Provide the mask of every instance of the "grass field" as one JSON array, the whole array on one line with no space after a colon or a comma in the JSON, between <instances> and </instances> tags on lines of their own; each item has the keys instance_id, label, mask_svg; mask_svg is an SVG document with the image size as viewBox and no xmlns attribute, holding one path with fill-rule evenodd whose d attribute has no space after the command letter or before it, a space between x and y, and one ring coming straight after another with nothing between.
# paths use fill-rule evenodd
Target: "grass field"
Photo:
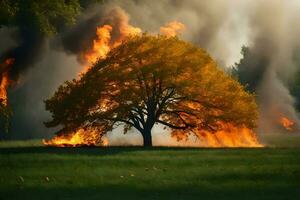
<instances>
[{"instance_id":1,"label":"grass field","mask_svg":"<svg viewBox=\"0 0 300 200\"><path fill-rule=\"evenodd\" d=\"M26 142L0 142L0 199L56 199L178 199L268 199L272 200L279 199L300 199L300 148L272 148L250 149L198 149L164 148L145 149L137 147L89 148L56 148L44 147L34 140Z\"/></svg>"}]
</instances>

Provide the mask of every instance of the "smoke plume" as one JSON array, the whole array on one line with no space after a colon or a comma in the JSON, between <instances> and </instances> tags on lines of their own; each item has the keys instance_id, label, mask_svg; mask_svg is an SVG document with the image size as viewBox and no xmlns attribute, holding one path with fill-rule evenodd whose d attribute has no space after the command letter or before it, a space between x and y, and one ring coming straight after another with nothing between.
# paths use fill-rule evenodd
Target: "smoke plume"
<instances>
[{"instance_id":1,"label":"smoke plume","mask_svg":"<svg viewBox=\"0 0 300 200\"><path fill-rule=\"evenodd\" d=\"M258 5L254 5L250 7L249 16L249 25L251 28L251 36L249 39L249 47L245 56L238 66L241 68L240 75L244 83L249 84L250 89L256 92L260 109L260 122L259 127L261 132L276 132L281 131L278 125L283 117L292 121L295 123L294 128L299 128L299 116L295 108L295 99L291 94L289 88L290 84L292 84L298 73L300 68L300 63L295 60L299 47L300 42L298 38L300 33L299 24L299 12L300 8L296 1L282 2L284 1L275 1L271 4L266 2L262 2Z\"/></svg>"}]
</instances>

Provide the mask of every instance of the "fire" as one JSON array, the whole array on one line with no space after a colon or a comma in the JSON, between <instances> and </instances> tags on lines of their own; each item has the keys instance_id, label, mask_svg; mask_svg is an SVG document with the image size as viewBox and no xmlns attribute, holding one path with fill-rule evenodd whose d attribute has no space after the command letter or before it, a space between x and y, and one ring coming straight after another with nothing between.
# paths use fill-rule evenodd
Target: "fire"
<instances>
[{"instance_id":1,"label":"fire","mask_svg":"<svg viewBox=\"0 0 300 200\"><path fill-rule=\"evenodd\" d=\"M106 25L100 26L96 28L96 39L93 40L93 45L91 49L86 52L85 52L83 56L86 63L87 63L84 67L82 73L85 73L89 68L92 64L96 63L98 59L104 59L111 49L116 47L120 45L128 36L137 35L141 33L142 32L140 28L134 27L128 24L128 19L122 19L123 21L121 22L119 27L114 27L110 25ZM112 39L112 38L111 34L114 29L118 29L119 33L120 33L117 37L117 38Z\"/></svg>"},{"instance_id":2,"label":"fire","mask_svg":"<svg viewBox=\"0 0 300 200\"><path fill-rule=\"evenodd\" d=\"M2 76L2 77L0 85L0 103L4 103L2 104L7 105L7 95L8 79L8 73L6 72L4 72Z\"/></svg>"},{"instance_id":3,"label":"fire","mask_svg":"<svg viewBox=\"0 0 300 200\"><path fill-rule=\"evenodd\" d=\"M279 120L279 122L286 130L291 131L293 130L293 126L295 125L295 122L291 120L286 117L282 116Z\"/></svg>"},{"instance_id":4,"label":"fire","mask_svg":"<svg viewBox=\"0 0 300 200\"><path fill-rule=\"evenodd\" d=\"M201 137L200 138L205 146L210 147L263 147L263 145L259 143L255 133L251 130L245 127L235 127L231 125L228 125L227 129L222 130L215 133L205 132L199 133Z\"/></svg>"},{"instance_id":5,"label":"fire","mask_svg":"<svg viewBox=\"0 0 300 200\"><path fill-rule=\"evenodd\" d=\"M96 130L89 130L79 129L79 130L69 134L64 134L58 135L53 138L50 140L43 140L43 143L48 146L65 147L69 147L88 146L106 146L108 145L108 141L106 138L102 138L102 135Z\"/></svg>"},{"instance_id":6,"label":"fire","mask_svg":"<svg viewBox=\"0 0 300 200\"><path fill-rule=\"evenodd\" d=\"M180 33L185 30L185 25L180 22L174 21L173 21L169 23L164 26L160 27L160 33L163 35L167 35L165 36L172 37L178 35L178 33Z\"/></svg>"},{"instance_id":7,"label":"fire","mask_svg":"<svg viewBox=\"0 0 300 200\"><path fill-rule=\"evenodd\" d=\"M0 103L4 103L2 104L7 105L7 89L9 85L10 81L9 80L8 71L11 65L13 65L14 61L14 59L13 58L9 58L5 60L3 64L0 64L0 69L3 69L4 71L0 80Z\"/></svg>"},{"instance_id":8,"label":"fire","mask_svg":"<svg viewBox=\"0 0 300 200\"><path fill-rule=\"evenodd\" d=\"M263 145L259 142L257 137L254 131L246 127L237 127L231 124L222 124L222 129L218 131L213 133L208 131L198 130L193 133L198 137L199 141L197 141L196 145L202 147L210 147L217 148L228 147L232 148L241 147L253 148L258 147L263 147ZM177 138L178 141L182 140L187 139L187 138L186 134L179 132L175 132L171 135L176 138ZM195 146L195 144L191 145Z\"/></svg>"},{"instance_id":9,"label":"fire","mask_svg":"<svg viewBox=\"0 0 300 200\"><path fill-rule=\"evenodd\" d=\"M118 46L129 36L138 35L142 33L142 31L140 28L131 26L128 21L128 19L124 17L121 21L119 27L114 27L111 25L105 24L107 25L100 26L96 28L96 39L93 40L93 45L91 49L84 53L83 58L85 60L86 64L83 69L82 73L85 73L92 64L96 63L98 59L102 59L106 57L110 50ZM171 21L173 22L168 23L164 26L160 27L160 33L169 37L175 36L185 30L185 25L181 23L176 21ZM111 34L114 29L118 29L119 35L115 38L113 40Z\"/></svg>"},{"instance_id":10,"label":"fire","mask_svg":"<svg viewBox=\"0 0 300 200\"><path fill-rule=\"evenodd\" d=\"M93 42L93 46L91 50L84 55L85 59L89 64L93 64L94 63L100 58L105 58L107 54L110 50L110 43L112 27L109 25L105 25L101 27L97 27L96 33L97 37Z\"/></svg>"}]
</instances>

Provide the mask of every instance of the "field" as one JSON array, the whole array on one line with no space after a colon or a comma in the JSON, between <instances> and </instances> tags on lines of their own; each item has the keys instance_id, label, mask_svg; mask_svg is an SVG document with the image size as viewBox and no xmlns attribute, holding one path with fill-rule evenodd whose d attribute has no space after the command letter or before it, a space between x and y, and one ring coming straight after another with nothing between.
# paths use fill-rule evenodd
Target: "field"
<instances>
[{"instance_id":1,"label":"field","mask_svg":"<svg viewBox=\"0 0 300 200\"><path fill-rule=\"evenodd\" d=\"M138 147L83 148L54 148L41 146L39 142L33 141L25 142L0 142L0 199L57 199L171 199L268 199L272 200L279 199L295 199L300 198L300 148L272 148L250 149L226 149L160 148L145 149Z\"/></svg>"}]
</instances>

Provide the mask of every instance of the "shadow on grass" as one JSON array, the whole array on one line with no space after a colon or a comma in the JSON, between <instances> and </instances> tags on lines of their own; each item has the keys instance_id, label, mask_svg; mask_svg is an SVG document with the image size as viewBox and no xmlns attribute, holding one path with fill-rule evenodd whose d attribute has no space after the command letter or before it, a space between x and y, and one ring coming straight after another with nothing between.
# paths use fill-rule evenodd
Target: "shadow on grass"
<instances>
[{"instance_id":1,"label":"shadow on grass","mask_svg":"<svg viewBox=\"0 0 300 200\"><path fill-rule=\"evenodd\" d=\"M284 199L294 199L299 193L299 189L292 187L280 187L266 188L262 189L258 187L249 187L245 188L237 186L228 187L224 188L216 186L202 187L192 185L179 187L177 186L172 186L161 188L156 188L149 184L149 188L138 188L131 186L122 185L81 187L49 187L47 188L43 187L23 188L22 186L18 186L18 188L10 188L1 192L0 199L31 199L29 200L40 199L46 200L54 199L58 200L63 199L70 199L74 200L79 199L87 199L91 200L96 199L124 199L122 200L131 199L141 199L145 200L160 199L211 199L257 199L269 200Z\"/></svg>"},{"instance_id":2,"label":"shadow on grass","mask_svg":"<svg viewBox=\"0 0 300 200\"><path fill-rule=\"evenodd\" d=\"M70 154L85 155L112 155L120 153L128 152L132 152L139 151L137 152L148 151L192 151L208 151L206 150L213 151L221 151L225 150L230 151L239 151L242 149L246 150L250 148L200 148L178 147L153 147L147 148L139 146L131 146L109 147L61 147L39 146L34 146L32 147L8 147L0 148L0 155L15 154L21 154L34 153L42 154L46 153L49 154L65 154L72 155ZM251 150L262 150L262 148L252 148ZM269 148L263 148L263 149L267 150Z\"/></svg>"},{"instance_id":3,"label":"shadow on grass","mask_svg":"<svg viewBox=\"0 0 300 200\"><path fill-rule=\"evenodd\" d=\"M117 154L123 152L141 151L146 149L144 149L140 147L108 147L110 148L104 147L75 147L77 148L71 147L51 147L41 146L39 147L15 147L1 148L0 151L0 155L9 154L25 154L32 153L45 154L43 153L52 154L66 154L70 155L74 154L81 155L104 155Z\"/></svg>"}]
</instances>

